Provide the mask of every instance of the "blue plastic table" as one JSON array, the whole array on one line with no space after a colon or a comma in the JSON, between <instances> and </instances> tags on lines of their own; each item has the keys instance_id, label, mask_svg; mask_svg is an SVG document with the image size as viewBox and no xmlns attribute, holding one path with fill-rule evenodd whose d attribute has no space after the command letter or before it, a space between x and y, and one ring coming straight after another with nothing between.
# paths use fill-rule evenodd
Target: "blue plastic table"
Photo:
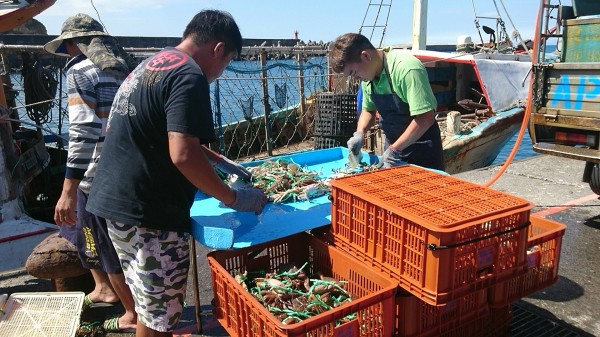
<instances>
[{"instance_id":1,"label":"blue plastic table","mask_svg":"<svg viewBox=\"0 0 600 337\"><path fill-rule=\"evenodd\" d=\"M270 202L259 216L249 212L237 212L225 206L219 201L198 191L191 209L192 226L192 235L200 243L211 248L220 249L234 249L246 247L270 241L283 237L329 224L331 220L330 215L331 210L328 195L323 196L309 200L276 204ZM311 170L320 172L321 177L327 178L337 169L344 169L348 160L348 148L338 147L329 149L316 150L271 158L267 160L275 160L284 158L291 159L296 163ZM364 152L363 157L363 163L372 164L379 162L377 156ZM263 161L244 162L244 166L259 166Z\"/></svg>"}]
</instances>

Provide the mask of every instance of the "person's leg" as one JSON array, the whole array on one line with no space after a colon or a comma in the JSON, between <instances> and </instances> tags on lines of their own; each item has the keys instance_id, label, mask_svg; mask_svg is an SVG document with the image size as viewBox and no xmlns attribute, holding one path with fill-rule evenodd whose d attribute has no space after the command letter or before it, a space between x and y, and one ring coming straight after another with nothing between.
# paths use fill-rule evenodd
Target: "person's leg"
<instances>
[{"instance_id":1,"label":"person's leg","mask_svg":"<svg viewBox=\"0 0 600 337\"><path fill-rule=\"evenodd\" d=\"M136 327L137 319L137 314L135 313L134 302L131 292L125 281L122 268L116 251L108 235L106 221L104 218L98 217L90 213L83 209L78 212L78 216L84 218L92 231L92 235L95 245L99 262L102 269L103 278L101 284L108 284L112 292L117 299L121 301L125 311L118 319L116 326L119 330L127 329ZM81 191L78 192L78 200L87 205L88 195Z\"/></svg>"},{"instance_id":2,"label":"person's leg","mask_svg":"<svg viewBox=\"0 0 600 337\"><path fill-rule=\"evenodd\" d=\"M174 333L170 332L161 332L157 331L145 326L141 321L138 321L136 331L136 337L172 337Z\"/></svg>"},{"instance_id":3,"label":"person's leg","mask_svg":"<svg viewBox=\"0 0 600 337\"><path fill-rule=\"evenodd\" d=\"M90 217L86 215L85 207L87 199L82 191L78 189L77 211L76 236L76 240L75 244L83 267L90 270L94 280L95 287L91 293L86 296L91 302L96 303L100 302L113 303L118 302L118 298L111 285L108 276L101 268L97 245L90 222Z\"/></svg>"},{"instance_id":4,"label":"person's leg","mask_svg":"<svg viewBox=\"0 0 600 337\"><path fill-rule=\"evenodd\" d=\"M135 310L134 300L130 288L126 285L124 274L120 273L121 274L108 274L108 278L109 278L115 292L118 296L125 310L125 313L119 317L119 322L118 327L121 329L136 328L137 320L137 314Z\"/></svg>"},{"instance_id":5,"label":"person's leg","mask_svg":"<svg viewBox=\"0 0 600 337\"><path fill-rule=\"evenodd\" d=\"M93 291L88 294L88 299L95 303L101 302L110 303L115 303L119 301L119 298L112 286L108 276L105 272L100 269L89 269L92 275L95 283L95 287Z\"/></svg>"},{"instance_id":6,"label":"person's leg","mask_svg":"<svg viewBox=\"0 0 600 337\"><path fill-rule=\"evenodd\" d=\"M134 297L136 311L138 315L138 323L136 336L171 336L173 331L181 317L185 295L190 258L189 253L189 234L185 233L163 231L127 225L118 222L108 221L108 233L115 247L121 263L127 283L131 290Z\"/></svg>"}]
</instances>

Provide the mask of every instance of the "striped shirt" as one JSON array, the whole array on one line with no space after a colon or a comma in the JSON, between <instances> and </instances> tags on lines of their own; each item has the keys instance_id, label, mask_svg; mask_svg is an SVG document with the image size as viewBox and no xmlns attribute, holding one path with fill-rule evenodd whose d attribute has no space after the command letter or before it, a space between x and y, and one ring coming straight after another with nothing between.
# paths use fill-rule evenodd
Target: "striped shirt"
<instances>
[{"instance_id":1,"label":"striped shirt","mask_svg":"<svg viewBox=\"0 0 600 337\"><path fill-rule=\"evenodd\" d=\"M106 133L107 120L114 97L124 78L112 72L102 71L82 54L71 59L67 64L68 112L69 118L69 146L65 177L80 180L79 188L86 193L89 193Z\"/></svg>"}]
</instances>

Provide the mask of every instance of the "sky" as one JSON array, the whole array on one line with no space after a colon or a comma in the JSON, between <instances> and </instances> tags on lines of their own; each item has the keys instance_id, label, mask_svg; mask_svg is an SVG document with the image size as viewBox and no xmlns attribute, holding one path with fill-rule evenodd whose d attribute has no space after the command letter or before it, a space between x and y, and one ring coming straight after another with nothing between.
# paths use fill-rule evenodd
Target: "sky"
<instances>
[{"instance_id":1,"label":"sky","mask_svg":"<svg viewBox=\"0 0 600 337\"><path fill-rule=\"evenodd\" d=\"M364 20L366 25L374 25L378 6L368 5L381 1L365 0L305 0L301 1L277 0L80 0L57 0L56 4L35 17L44 24L49 35L58 35L63 21L75 13L86 13L101 21L112 36L147 36L180 37L194 14L203 9L217 9L227 11L234 17L244 38L260 38L283 39L294 38L294 33L298 31L298 38L304 41L326 42L335 40L337 36L349 32L358 32ZM496 28L497 11L492 0L429 0L428 13L427 44L455 43L460 35L471 35L473 42L482 42L475 26L474 2L480 25ZM516 27L523 39L532 38L539 0L496 0L500 16L505 23L507 33L511 36ZM381 0L385 4L391 4L383 45L407 44L411 42L413 1L407 0ZM365 28L362 33L371 39L374 45L379 45L382 29L378 28L371 36L372 29ZM389 11L383 10L377 25L384 25L383 16ZM489 38L482 32L484 43Z\"/></svg>"}]
</instances>

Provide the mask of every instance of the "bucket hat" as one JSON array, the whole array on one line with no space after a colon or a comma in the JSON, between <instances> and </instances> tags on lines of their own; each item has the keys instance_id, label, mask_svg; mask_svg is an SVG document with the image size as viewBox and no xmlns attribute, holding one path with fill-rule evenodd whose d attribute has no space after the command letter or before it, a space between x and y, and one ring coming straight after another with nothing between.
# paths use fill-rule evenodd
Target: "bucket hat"
<instances>
[{"instance_id":1,"label":"bucket hat","mask_svg":"<svg viewBox=\"0 0 600 337\"><path fill-rule=\"evenodd\" d=\"M64 40L69 39L85 37L105 36L109 36L109 34L105 33L102 25L97 21L88 15L80 13L67 18L64 22L61 28L61 34L56 38L50 41L44 45L44 50L55 55L65 56L69 56L63 44ZM87 49L87 43L85 43L85 39L78 39L77 43L81 51L85 53L85 49Z\"/></svg>"}]
</instances>

